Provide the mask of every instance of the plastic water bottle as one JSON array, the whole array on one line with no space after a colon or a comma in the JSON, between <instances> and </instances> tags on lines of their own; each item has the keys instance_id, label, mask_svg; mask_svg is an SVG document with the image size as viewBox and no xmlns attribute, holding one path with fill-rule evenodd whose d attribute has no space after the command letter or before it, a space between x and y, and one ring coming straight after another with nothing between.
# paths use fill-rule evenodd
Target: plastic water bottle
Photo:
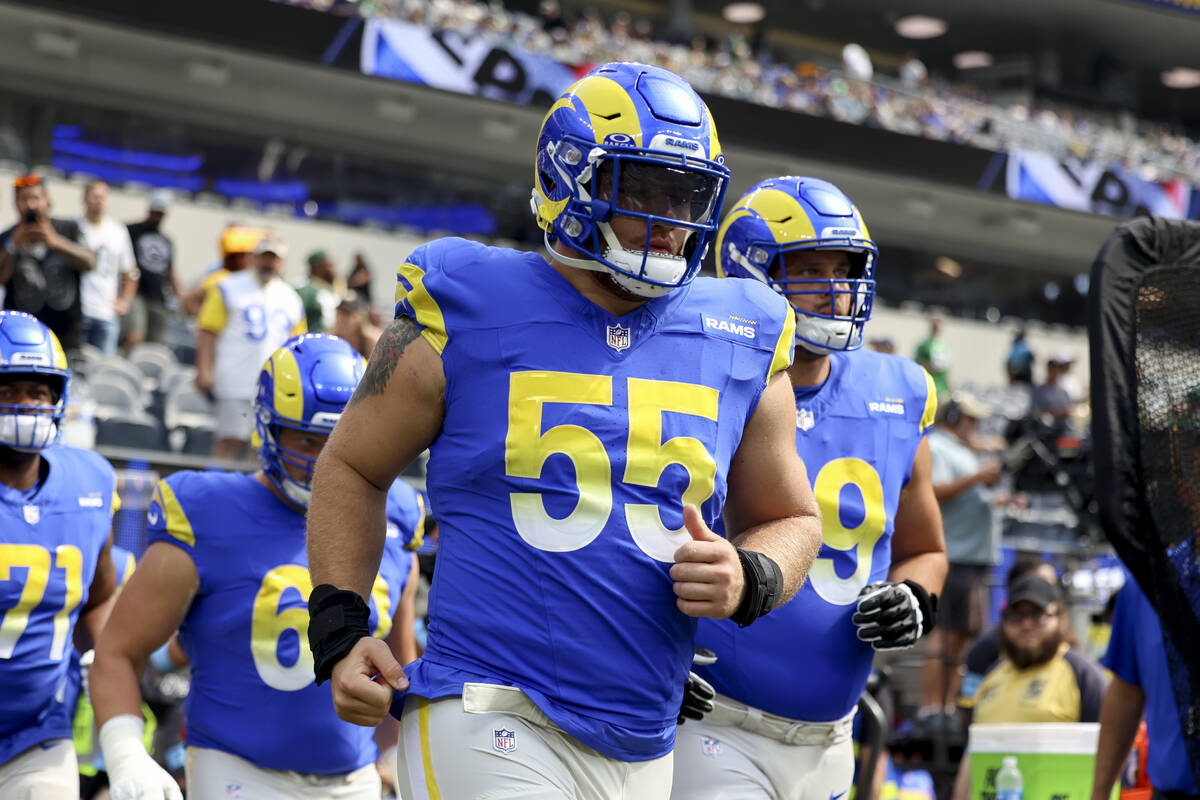
<instances>
[{"instance_id":1,"label":"plastic water bottle","mask_svg":"<svg viewBox=\"0 0 1200 800\"><path fill-rule=\"evenodd\" d=\"M995 778L996 800L1023 800L1023 777L1018 767L1017 758L1013 756L1004 756L1001 769L996 774Z\"/></svg>"}]
</instances>

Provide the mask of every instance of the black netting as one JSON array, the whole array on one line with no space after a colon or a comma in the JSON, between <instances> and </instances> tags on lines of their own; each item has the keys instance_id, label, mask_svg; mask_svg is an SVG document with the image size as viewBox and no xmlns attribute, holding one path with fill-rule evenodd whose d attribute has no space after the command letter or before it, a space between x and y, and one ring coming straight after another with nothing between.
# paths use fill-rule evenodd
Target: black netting
<instances>
[{"instance_id":1,"label":"black netting","mask_svg":"<svg viewBox=\"0 0 1200 800\"><path fill-rule=\"evenodd\" d=\"M1200 223L1144 219L1121 225L1101 250L1093 269L1089 318L1098 493L1105 532L1159 612L1176 703L1193 772L1200 783L1200 510Z\"/></svg>"}]
</instances>

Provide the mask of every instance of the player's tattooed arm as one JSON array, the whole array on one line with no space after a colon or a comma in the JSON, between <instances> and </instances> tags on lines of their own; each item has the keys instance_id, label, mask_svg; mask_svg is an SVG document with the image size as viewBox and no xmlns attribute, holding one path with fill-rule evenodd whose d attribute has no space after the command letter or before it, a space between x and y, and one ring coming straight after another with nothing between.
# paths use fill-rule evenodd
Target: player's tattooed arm
<instances>
[{"instance_id":1,"label":"player's tattooed arm","mask_svg":"<svg viewBox=\"0 0 1200 800\"><path fill-rule=\"evenodd\" d=\"M366 371L349 404L353 407L368 397L384 394L390 379L406 348L420 336L420 330L414 321L405 315L394 320L379 338L371 354Z\"/></svg>"}]
</instances>

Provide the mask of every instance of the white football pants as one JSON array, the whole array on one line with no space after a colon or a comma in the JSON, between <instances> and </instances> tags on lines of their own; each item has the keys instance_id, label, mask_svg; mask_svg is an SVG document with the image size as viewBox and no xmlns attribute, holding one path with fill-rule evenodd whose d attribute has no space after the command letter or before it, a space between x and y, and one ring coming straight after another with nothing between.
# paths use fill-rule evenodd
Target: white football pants
<instances>
[{"instance_id":1,"label":"white football pants","mask_svg":"<svg viewBox=\"0 0 1200 800\"><path fill-rule=\"evenodd\" d=\"M24 751L0 766L0 798L7 800L61 800L65 798L77 798L79 794L79 779L77 763L73 742L69 739L53 739L36 745Z\"/></svg>"},{"instance_id":2,"label":"white football pants","mask_svg":"<svg viewBox=\"0 0 1200 800\"><path fill-rule=\"evenodd\" d=\"M402 715L396 777L404 800L663 800L669 799L672 773L671 754L650 761L628 762L607 757L579 742L553 723L519 688L467 682L462 695L430 700L408 695Z\"/></svg>"},{"instance_id":3,"label":"white football pants","mask_svg":"<svg viewBox=\"0 0 1200 800\"><path fill-rule=\"evenodd\" d=\"M323 775L265 769L257 766L246 760L225 752L207 748L189 747L187 762L187 800L258 800L262 798L293 798L300 800L381 800L381 783L378 772L373 762L347 774Z\"/></svg>"},{"instance_id":4,"label":"white football pants","mask_svg":"<svg viewBox=\"0 0 1200 800\"><path fill-rule=\"evenodd\" d=\"M714 700L714 711L699 722L689 720L677 730L672 800L847 800L853 782L854 758L851 736L853 715L832 723L811 723L775 716L720 695Z\"/></svg>"}]
</instances>

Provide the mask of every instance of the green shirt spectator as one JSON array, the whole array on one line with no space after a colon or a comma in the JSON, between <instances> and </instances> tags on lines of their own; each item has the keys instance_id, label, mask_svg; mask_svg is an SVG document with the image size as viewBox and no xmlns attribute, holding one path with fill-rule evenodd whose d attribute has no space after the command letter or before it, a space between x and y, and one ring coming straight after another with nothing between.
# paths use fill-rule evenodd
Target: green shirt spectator
<instances>
[{"instance_id":1,"label":"green shirt spectator","mask_svg":"<svg viewBox=\"0 0 1200 800\"><path fill-rule=\"evenodd\" d=\"M335 324L337 307L341 299L334 287L336 272L334 263L325 250L316 250L307 257L309 269L309 281L297 290L302 300L309 332L331 332Z\"/></svg>"},{"instance_id":2,"label":"green shirt spectator","mask_svg":"<svg viewBox=\"0 0 1200 800\"><path fill-rule=\"evenodd\" d=\"M950 364L950 353L948 345L940 335L941 331L942 319L934 317L930 322L930 332L928 337L918 344L913 358L929 372L933 380L939 399L945 397L949 392L949 383L948 372Z\"/></svg>"}]
</instances>

